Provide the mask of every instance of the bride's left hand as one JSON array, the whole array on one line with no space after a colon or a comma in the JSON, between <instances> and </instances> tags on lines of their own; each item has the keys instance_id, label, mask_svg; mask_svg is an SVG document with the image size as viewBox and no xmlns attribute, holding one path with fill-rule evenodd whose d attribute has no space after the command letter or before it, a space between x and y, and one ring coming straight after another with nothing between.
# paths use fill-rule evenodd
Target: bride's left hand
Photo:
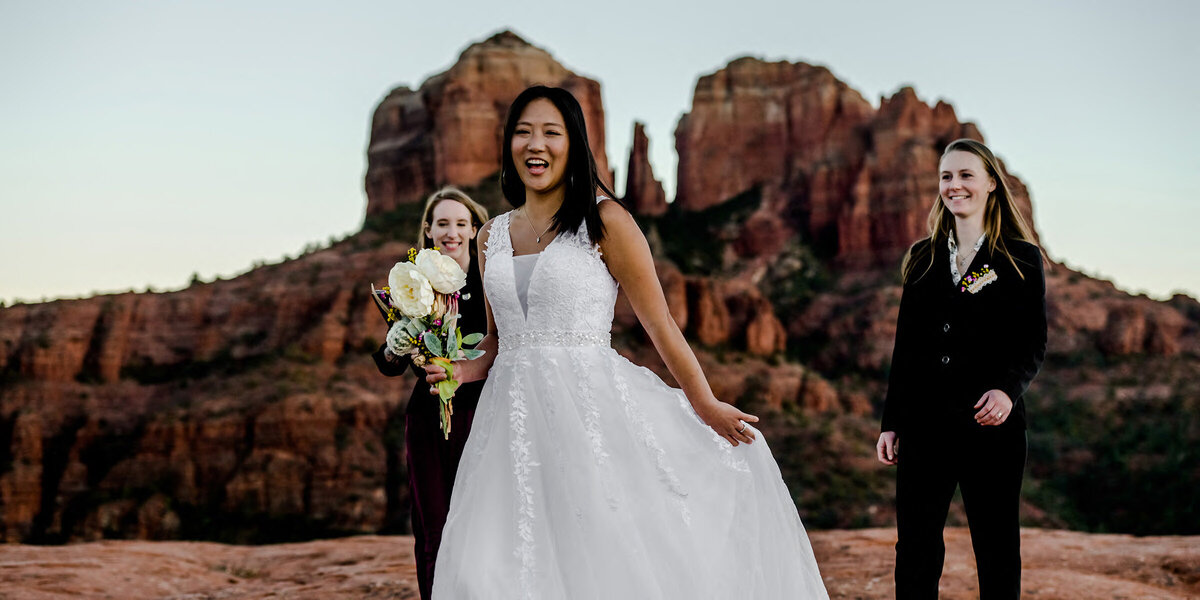
<instances>
[{"instance_id":1,"label":"bride's left hand","mask_svg":"<svg viewBox=\"0 0 1200 600\"><path fill-rule=\"evenodd\" d=\"M756 439L754 431L747 423L758 423L759 417L744 412L729 404L715 399L703 407L698 414L713 430L736 447L741 443L750 444Z\"/></svg>"}]
</instances>

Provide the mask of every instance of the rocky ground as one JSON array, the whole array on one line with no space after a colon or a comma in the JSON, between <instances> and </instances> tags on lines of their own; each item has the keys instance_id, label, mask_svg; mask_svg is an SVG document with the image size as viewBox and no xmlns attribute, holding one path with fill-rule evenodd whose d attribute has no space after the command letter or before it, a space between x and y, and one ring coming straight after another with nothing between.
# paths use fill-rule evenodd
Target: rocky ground
<instances>
[{"instance_id":1,"label":"rocky ground","mask_svg":"<svg viewBox=\"0 0 1200 600\"><path fill-rule=\"evenodd\" d=\"M362 536L302 543L251 547L194 542L108 541L55 547L16 545L0 546L0 598L37 600L65 598L206 600L211 599L324 599L328 598L391 599L417 598L410 537ZM1122 535L1095 535L1064 531L1024 529L1024 597L1036 599L1180 599L1200 597L1200 537L1134 537ZM867 529L813 532L812 540L831 597L863 600L893 598L891 575L894 529ZM942 599L978 598L968 533L963 529L947 530L948 559L942 583Z\"/></svg>"}]
</instances>

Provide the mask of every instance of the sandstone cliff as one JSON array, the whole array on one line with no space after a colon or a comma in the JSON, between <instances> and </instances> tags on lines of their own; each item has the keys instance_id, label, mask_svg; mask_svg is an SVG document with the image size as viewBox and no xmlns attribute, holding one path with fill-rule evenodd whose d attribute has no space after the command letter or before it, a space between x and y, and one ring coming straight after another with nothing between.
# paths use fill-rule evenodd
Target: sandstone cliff
<instances>
[{"instance_id":1,"label":"sandstone cliff","mask_svg":"<svg viewBox=\"0 0 1200 600\"><path fill-rule=\"evenodd\" d=\"M653 170L649 160L649 142L642 123L635 123L632 145L629 158L624 200L631 211L639 215L660 216L667 211L667 204L664 190L660 181L654 178Z\"/></svg>"},{"instance_id":2,"label":"sandstone cliff","mask_svg":"<svg viewBox=\"0 0 1200 600\"><path fill-rule=\"evenodd\" d=\"M380 318L369 303L367 283L379 280L408 246L378 243L348 251L361 238L286 263L260 268L233 280L194 285L185 291L161 294L126 294L12 307L0 311L4 381L0 401L0 438L8 442L0 452L12 468L0 474L0 516L4 539L44 541L132 534L153 539L200 534L203 520L226 520L257 515L310 519L333 531L374 530L386 525L389 501L383 490L386 476L395 471L397 444L383 439L400 401L399 384L377 377L362 352L382 337Z\"/></svg>"},{"instance_id":3,"label":"sandstone cliff","mask_svg":"<svg viewBox=\"0 0 1200 600\"><path fill-rule=\"evenodd\" d=\"M682 117L675 132L679 162L677 202L685 212L707 209L758 187L765 198L756 225L783 228L782 235L795 234L846 269L894 264L908 246L925 232L924 221L937 191L936 166L944 145L959 137L983 138L973 123L959 123L953 108L942 101L931 107L920 100L912 88L904 88L882 101L878 109L825 68L801 63L769 62L744 57L711 74L701 77L695 88L691 111ZM1019 204L1032 225L1032 214L1025 186L1015 177L1010 178Z\"/></svg>"}]
</instances>

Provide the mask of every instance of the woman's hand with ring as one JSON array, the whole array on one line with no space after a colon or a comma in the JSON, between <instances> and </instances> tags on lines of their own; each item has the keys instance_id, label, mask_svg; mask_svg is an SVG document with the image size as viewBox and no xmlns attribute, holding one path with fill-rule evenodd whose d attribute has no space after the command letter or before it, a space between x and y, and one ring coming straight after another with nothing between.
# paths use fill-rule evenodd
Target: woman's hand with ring
<instances>
[{"instance_id":1,"label":"woman's hand with ring","mask_svg":"<svg viewBox=\"0 0 1200 600\"><path fill-rule=\"evenodd\" d=\"M755 423L759 421L758 417L744 412L727 403L715 399L698 412L703 421L733 446L737 446L741 443L750 444L756 439L755 430L749 427L749 423Z\"/></svg>"},{"instance_id":2,"label":"woman's hand with ring","mask_svg":"<svg viewBox=\"0 0 1200 600\"><path fill-rule=\"evenodd\" d=\"M985 393L973 407L979 411L973 416L980 425L989 426L997 426L1005 422L1011 414L1013 403L1009 396L1004 391L993 389Z\"/></svg>"}]
</instances>

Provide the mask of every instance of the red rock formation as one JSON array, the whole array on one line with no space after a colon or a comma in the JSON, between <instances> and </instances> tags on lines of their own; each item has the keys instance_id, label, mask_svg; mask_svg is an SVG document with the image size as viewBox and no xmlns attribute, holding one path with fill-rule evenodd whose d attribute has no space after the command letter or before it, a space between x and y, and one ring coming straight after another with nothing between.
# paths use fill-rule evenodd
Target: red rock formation
<instances>
[{"instance_id":1,"label":"red rock formation","mask_svg":"<svg viewBox=\"0 0 1200 600\"><path fill-rule=\"evenodd\" d=\"M657 273L669 311L674 321L681 331L686 331L688 326L688 312L689 300L685 278L676 266L669 262L656 259L655 264ZM614 331L642 331L636 315L625 294L624 288L618 288L618 296L614 314Z\"/></svg>"},{"instance_id":2,"label":"red rock formation","mask_svg":"<svg viewBox=\"0 0 1200 600\"><path fill-rule=\"evenodd\" d=\"M838 396L834 387L826 380L811 373L806 373L800 383L797 393L798 404L805 409L817 412L828 412L835 409L838 405Z\"/></svg>"},{"instance_id":3,"label":"red rock formation","mask_svg":"<svg viewBox=\"0 0 1200 600\"><path fill-rule=\"evenodd\" d=\"M712 346L727 342L731 336L730 316L718 283L710 279L701 277L687 277L686 284L688 303L688 327L687 332L704 345Z\"/></svg>"},{"instance_id":4,"label":"red rock formation","mask_svg":"<svg viewBox=\"0 0 1200 600\"><path fill-rule=\"evenodd\" d=\"M1149 301L1111 303L1103 330L1100 334L1098 346L1109 355L1149 354L1170 356L1180 353L1181 343L1180 338L1186 322L1185 318L1173 309Z\"/></svg>"},{"instance_id":5,"label":"red rock formation","mask_svg":"<svg viewBox=\"0 0 1200 600\"><path fill-rule=\"evenodd\" d=\"M952 107L942 101L931 107L919 100L912 88L903 88L890 98L883 99L878 110L824 68L800 63L768 62L742 57L696 83L692 111L681 118L676 133L679 162L677 202L686 210L700 210L716 205L755 187L773 190L765 196L770 211L783 223L790 223L808 243L833 255L843 267L864 268L895 263L906 248L925 233L925 219L937 192L936 166L945 144L961 136L982 139L973 123L959 123ZM1032 225L1032 214L1026 189L1018 178L1010 176L1014 195ZM764 216L745 225L762 229ZM742 244L752 252L763 251Z\"/></svg>"},{"instance_id":6,"label":"red rock formation","mask_svg":"<svg viewBox=\"0 0 1200 600\"><path fill-rule=\"evenodd\" d=\"M756 287L739 283L724 286L725 303L729 317L729 337L744 339L744 348L751 354L759 356L767 356L784 351L786 344L786 331L777 317L771 304Z\"/></svg>"},{"instance_id":7,"label":"red rock formation","mask_svg":"<svg viewBox=\"0 0 1200 600\"><path fill-rule=\"evenodd\" d=\"M741 283L731 283L703 276L684 276L670 263L659 261L656 265L668 307L677 325L702 344L712 346L734 341L736 348L758 356L769 356L785 350L787 332L775 314L773 307L757 288ZM615 313L615 330L641 330L636 317L621 291Z\"/></svg>"},{"instance_id":8,"label":"red rock formation","mask_svg":"<svg viewBox=\"0 0 1200 600\"><path fill-rule=\"evenodd\" d=\"M367 215L384 213L402 204L419 201L439 185L472 186L499 172L504 119L511 101L528 86L539 84L562 87L572 92L583 107L591 147L601 174L609 174L605 142L604 116L599 82L571 73L546 51L533 46L508 30L469 46L450 69L427 79L416 92L407 87L396 87L378 106L373 117L365 183L368 197Z\"/></svg>"},{"instance_id":9,"label":"red rock formation","mask_svg":"<svg viewBox=\"0 0 1200 600\"><path fill-rule=\"evenodd\" d=\"M16 367L22 376L41 381L69 382L75 380L117 381L123 369L163 369L202 362L240 360L297 344L297 350L329 362L337 361L346 346L366 337L378 337L377 330L362 330L362 314L372 315L364 304L366 283L385 276L390 252L361 253L350 256L326 250L294 262L262 268L234 280L194 286L183 292L160 294L124 294L42 304L16 306L3 310L3 329L9 339L5 360ZM359 285L346 287L348 280Z\"/></svg>"},{"instance_id":10,"label":"red rock formation","mask_svg":"<svg viewBox=\"0 0 1200 600\"><path fill-rule=\"evenodd\" d=\"M973 123L959 123L952 106L940 101L932 108L920 100L912 88L905 86L890 98L884 99L869 127L871 146L864 157L858 185L849 203L840 212L837 226L838 258L844 265L862 267L894 264L896 259L911 243L927 234L926 220L931 204L938 194L937 167L941 153L948 141L964 137L983 140ZM1024 184L1010 174L1009 181L1014 197L1029 223L1033 225L1031 205Z\"/></svg>"},{"instance_id":11,"label":"red rock formation","mask_svg":"<svg viewBox=\"0 0 1200 600\"><path fill-rule=\"evenodd\" d=\"M843 369L849 365L867 372L878 370L890 362L900 295L900 288L878 284L884 278L877 274L870 276L854 273L835 283L834 288L816 297L800 315L789 323L789 336L800 339L817 337L827 339L822 352L811 361L810 366L820 372Z\"/></svg>"},{"instance_id":12,"label":"red rock formation","mask_svg":"<svg viewBox=\"0 0 1200 600\"><path fill-rule=\"evenodd\" d=\"M764 298L757 305L754 317L747 323L745 332L746 348L749 353L762 356L767 356L784 350L786 346L786 332L779 320L775 316L770 304Z\"/></svg>"},{"instance_id":13,"label":"red rock formation","mask_svg":"<svg viewBox=\"0 0 1200 600\"><path fill-rule=\"evenodd\" d=\"M676 146L679 157L677 202L687 210L699 210L715 205L756 185L776 180L792 171L793 164L814 161L836 162L840 157L852 152L855 128L866 121L872 111L870 105L860 95L838 80L826 68L783 62L768 63L754 58L739 58L715 73L701 77L695 88L692 110L683 116L676 130Z\"/></svg>"},{"instance_id":14,"label":"red rock formation","mask_svg":"<svg viewBox=\"0 0 1200 600\"><path fill-rule=\"evenodd\" d=\"M0 473L0 514L5 540L89 538L116 535L170 537L188 524L153 496L126 498L129 490L161 490L177 502L214 513L302 515L338 530L379 530L402 506L389 506L383 483L403 462L386 460L388 420L407 396L405 382L379 378L363 349L383 337L383 325L367 297L367 283L386 277L386 267L408 248L401 244L375 245L369 232L340 247L311 254L291 262L257 269L240 277L164 294L123 294L0 309L1 354L0 455L11 456L11 469ZM118 499L87 506L80 501L106 495ZM47 507L43 489L54 498Z\"/></svg>"},{"instance_id":15,"label":"red rock formation","mask_svg":"<svg viewBox=\"0 0 1200 600\"><path fill-rule=\"evenodd\" d=\"M0 540L22 540L28 536L41 504L41 481L43 470L43 433L41 417L37 412L23 412L13 421L9 448L0 448L0 455L7 453L11 458L11 470L0 475L0 514L3 528L0 532Z\"/></svg>"},{"instance_id":16,"label":"red rock formation","mask_svg":"<svg viewBox=\"0 0 1200 600\"><path fill-rule=\"evenodd\" d=\"M632 147L629 158L624 201L635 214L649 216L660 216L668 210L665 195L661 182L654 178L653 170L648 158L648 148L649 142L642 123L637 122L634 127Z\"/></svg>"},{"instance_id":17,"label":"red rock formation","mask_svg":"<svg viewBox=\"0 0 1200 600\"><path fill-rule=\"evenodd\" d=\"M1145 314L1137 306L1123 306L1108 313L1105 329L1100 340L1100 345L1102 349L1111 354L1130 354L1144 349L1147 336Z\"/></svg>"}]
</instances>

